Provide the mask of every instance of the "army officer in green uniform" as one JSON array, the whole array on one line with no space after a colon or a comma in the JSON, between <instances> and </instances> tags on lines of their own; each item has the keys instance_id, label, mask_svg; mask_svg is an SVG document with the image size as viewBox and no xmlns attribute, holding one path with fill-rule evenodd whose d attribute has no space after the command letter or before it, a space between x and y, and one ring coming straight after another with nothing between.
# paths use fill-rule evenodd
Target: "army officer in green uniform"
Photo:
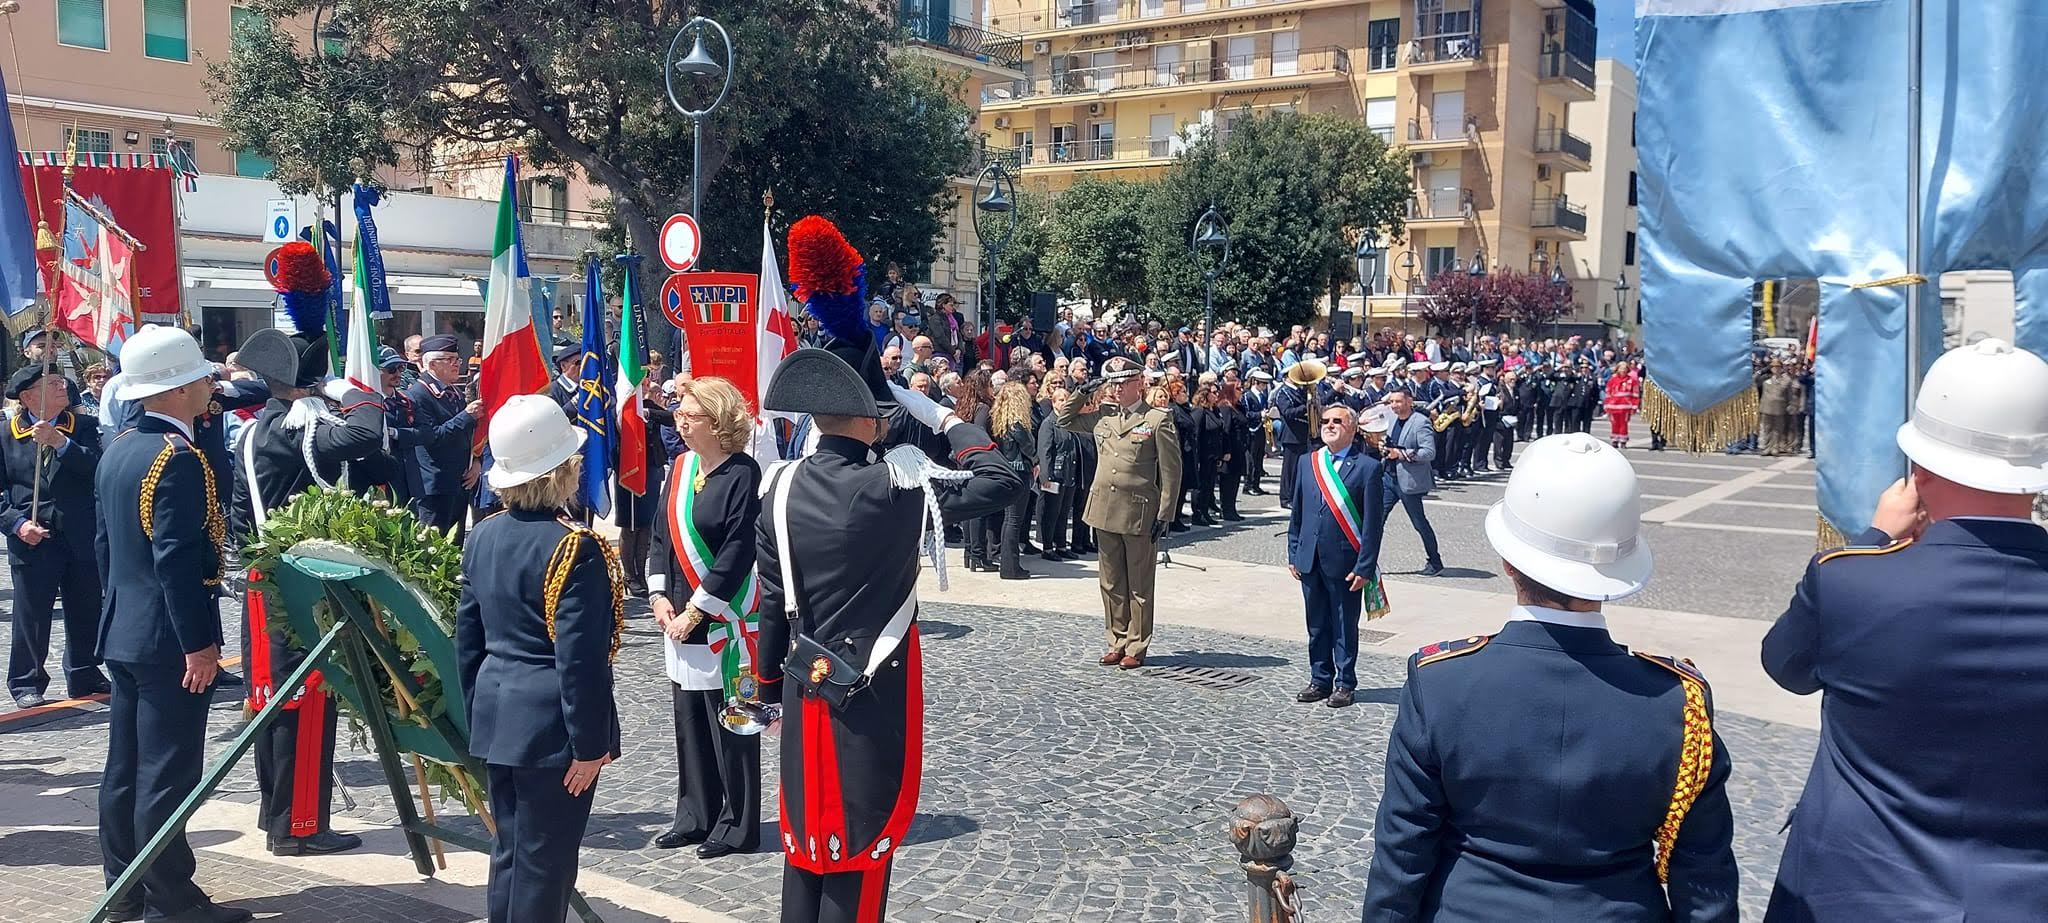
<instances>
[{"instance_id":1,"label":"army officer in green uniform","mask_svg":"<svg viewBox=\"0 0 2048 923\"><path fill-rule=\"evenodd\" d=\"M1156 550L1173 516L1173 506L1161 500L1179 495L1182 473L1180 440L1170 411L1146 406L1142 401L1145 383L1140 365L1121 355L1104 361L1102 380L1085 383L1055 407L1057 423L1067 430L1095 435L1099 457L1083 520L1095 530L1099 552L1098 564L1106 617L1107 650L1099 663L1132 669L1142 665L1153 629ZM1103 407L1083 412L1083 405L1100 389Z\"/></svg>"}]
</instances>

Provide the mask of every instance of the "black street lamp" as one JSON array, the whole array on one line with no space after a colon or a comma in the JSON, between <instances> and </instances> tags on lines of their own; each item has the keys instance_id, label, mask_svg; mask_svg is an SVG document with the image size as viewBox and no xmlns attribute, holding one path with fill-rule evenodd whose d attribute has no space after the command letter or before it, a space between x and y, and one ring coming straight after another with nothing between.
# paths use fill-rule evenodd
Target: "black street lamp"
<instances>
[{"instance_id":1,"label":"black street lamp","mask_svg":"<svg viewBox=\"0 0 2048 923\"><path fill-rule=\"evenodd\" d=\"M1478 249L1475 253L1467 274L1474 278L1480 278L1486 276L1486 255L1484 249Z\"/></svg>"},{"instance_id":2,"label":"black street lamp","mask_svg":"<svg viewBox=\"0 0 2048 923\"><path fill-rule=\"evenodd\" d=\"M690 210L698 219L703 220L701 164L703 122L722 104L730 90L734 52L732 41L723 26L708 17L696 16L678 30L667 53L664 70L665 87L670 104L692 124L693 149ZM679 73L686 78L719 81L719 90L709 104L700 109L692 108L683 103L677 93L676 77ZM706 33L715 35L723 49L723 54L715 59L707 50L705 40ZM692 42L689 52L679 58L677 54L686 35Z\"/></svg>"},{"instance_id":3,"label":"black street lamp","mask_svg":"<svg viewBox=\"0 0 2048 923\"><path fill-rule=\"evenodd\" d=\"M1374 294L1379 273L1379 263L1382 255L1375 232L1368 228L1359 231L1354 256L1356 269L1361 295L1368 298Z\"/></svg>"},{"instance_id":4,"label":"black street lamp","mask_svg":"<svg viewBox=\"0 0 2048 923\"><path fill-rule=\"evenodd\" d=\"M990 161L976 178L973 190L972 224L983 251L986 271L983 275L983 296L981 300L985 308L985 325L981 328L989 334L991 344L995 342L997 280L996 269L999 256L1011 240L1018 222L1014 181L999 157ZM985 183L988 191L982 192Z\"/></svg>"},{"instance_id":5,"label":"black street lamp","mask_svg":"<svg viewBox=\"0 0 2048 923\"><path fill-rule=\"evenodd\" d=\"M1628 316L1628 294L1631 288L1625 271L1620 271L1614 286L1614 292L1617 299L1617 307L1618 315L1624 319ZM1640 325L1640 315L1638 314L1636 321Z\"/></svg>"},{"instance_id":6,"label":"black street lamp","mask_svg":"<svg viewBox=\"0 0 2048 923\"><path fill-rule=\"evenodd\" d=\"M1201 267L1205 252L1212 255L1210 263L1201 269L1205 288L1205 319L1203 329L1204 343L1213 330L1213 285L1228 264L1230 256L1230 239L1224 219L1213 204L1198 218L1191 235L1190 255Z\"/></svg>"}]
</instances>

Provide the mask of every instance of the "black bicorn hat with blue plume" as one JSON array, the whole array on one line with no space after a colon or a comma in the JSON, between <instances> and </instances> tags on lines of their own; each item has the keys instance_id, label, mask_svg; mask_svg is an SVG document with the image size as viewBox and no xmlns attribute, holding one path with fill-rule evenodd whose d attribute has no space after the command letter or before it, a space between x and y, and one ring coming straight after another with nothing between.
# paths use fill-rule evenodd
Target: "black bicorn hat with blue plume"
<instances>
[{"instance_id":1,"label":"black bicorn hat with blue plume","mask_svg":"<svg viewBox=\"0 0 2048 923\"><path fill-rule=\"evenodd\" d=\"M878 348L866 323L865 265L862 257L830 220L812 214L794 223L788 235L790 275L795 295L803 303L806 311L818 321L827 338L823 348L847 363L867 387L876 405L885 413L897 404L882 368Z\"/></svg>"}]
</instances>

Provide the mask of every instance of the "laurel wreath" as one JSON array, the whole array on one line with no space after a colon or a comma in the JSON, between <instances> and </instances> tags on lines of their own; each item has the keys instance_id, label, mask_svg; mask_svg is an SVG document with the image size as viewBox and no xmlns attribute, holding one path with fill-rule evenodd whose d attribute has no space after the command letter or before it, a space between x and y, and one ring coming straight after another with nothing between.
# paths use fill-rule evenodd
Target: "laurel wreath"
<instances>
[{"instance_id":1,"label":"laurel wreath","mask_svg":"<svg viewBox=\"0 0 2048 923\"><path fill-rule=\"evenodd\" d=\"M352 561L391 572L421 603L435 626L451 637L460 589L461 553L451 534L424 526L411 512L380 495L362 496L344 489L313 487L274 512L243 550L244 559L262 578L249 586L279 599L272 576L285 568L284 555L295 553ZM412 628L371 601L365 608L383 625L385 634L420 688L410 704L400 701L392 682L375 683L373 677L354 677L366 695L375 692L389 719L426 727L449 707L441 666L425 653ZM423 773L445 798L458 793L458 775L454 768L425 759ZM339 704L350 713L353 742L363 748L367 731L353 704L343 698ZM324 599L316 607L313 620L322 633L332 629L338 616ZM303 649L314 641L299 636L288 619L276 618L271 626Z\"/></svg>"}]
</instances>

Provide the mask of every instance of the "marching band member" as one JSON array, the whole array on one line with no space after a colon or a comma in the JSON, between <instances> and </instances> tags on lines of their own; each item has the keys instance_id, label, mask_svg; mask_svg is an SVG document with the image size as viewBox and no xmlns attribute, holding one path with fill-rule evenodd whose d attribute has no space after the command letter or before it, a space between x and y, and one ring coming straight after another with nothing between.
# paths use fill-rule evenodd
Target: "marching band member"
<instances>
[{"instance_id":1,"label":"marching band member","mask_svg":"<svg viewBox=\"0 0 2048 923\"><path fill-rule=\"evenodd\" d=\"M620 727L613 697L612 663L623 631L624 574L608 541L565 514L580 489L583 431L572 427L558 404L542 395L517 395L500 407L489 424L489 440L494 462L485 477L506 508L476 525L463 549L463 585L456 617L457 650L471 733L470 752L488 765L490 805L496 821L488 893L490 923L558 923L566 918L598 775L620 753Z\"/></svg>"},{"instance_id":2,"label":"marching band member","mask_svg":"<svg viewBox=\"0 0 2048 923\"><path fill-rule=\"evenodd\" d=\"M324 342L289 338L279 329L264 329L252 335L239 351L240 362L263 380L272 397L257 417L241 430L238 471L232 474L238 536L249 537L278 509L315 484L328 488L349 483L350 465L380 455L385 434L385 405L371 393L347 390L347 382L336 380L328 390L343 400L312 394L327 368ZM338 712L315 672L287 705L290 715L269 725L255 748L260 802L258 817L272 855L326 854L357 848L361 838L329 830L333 781L333 763ZM260 591L246 594L244 647L248 657L248 706L259 711L302 660L302 651L268 622L269 609Z\"/></svg>"},{"instance_id":3,"label":"marching band member","mask_svg":"<svg viewBox=\"0 0 2048 923\"><path fill-rule=\"evenodd\" d=\"M819 435L815 453L769 471L758 533L762 658L756 665L764 699L783 701L781 844L785 859L781 919L786 923L876 923L884 916L891 863L914 817L921 771L923 722L922 666L915 591L921 550L943 561L934 511L954 521L1000 511L1026 484L996 450L986 431L960 420L921 394L888 386L871 338L863 338L860 257L825 219L808 216L790 230L790 268L800 296L831 338L826 350L803 348L784 359L761 402L766 410L810 414ZM903 445L878 458L890 411L899 407L946 442L961 472L939 477L922 450Z\"/></svg>"},{"instance_id":4,"label":"marching band member","mask_svg":"<svg viewBox=\"0 0 2048 923\"><path fill-rule=\"evenodd\" d=\"M759 602L755 571L760 467L744 450L752 435L752 419L744 396L726 379L706 376L677 384L674 424L689 451L671 467L662 511L655 524L648 584L651 609L666 638L666 671L671 684L678 767L678 795L675 821L652 844L665 850L698 843L697 855L706 858L759 849L760 744L757 735L733 733L720 717L727 700L757 696L752 668Z\"/></svg>"}]
</instances>

